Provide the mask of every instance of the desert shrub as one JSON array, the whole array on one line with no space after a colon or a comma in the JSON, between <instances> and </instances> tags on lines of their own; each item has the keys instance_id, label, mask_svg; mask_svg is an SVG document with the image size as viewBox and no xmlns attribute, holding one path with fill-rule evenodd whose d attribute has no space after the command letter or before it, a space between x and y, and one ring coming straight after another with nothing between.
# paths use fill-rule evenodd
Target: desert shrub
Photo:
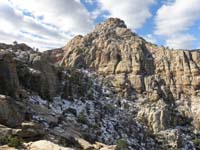
<instances>
[{"instance_id":1,"label":"desert shrub","mask_svg":"<svg viewBox=\"0 0 200 150\"><path fill-rule=\"evenodd\" d=\"M124 103L124 109L129 110L130 106L128 103Z\"/></svg>"},{"instance_id":2,"label":"desert shrub","mask_svg":"<svg viewBox=\"0 0 200 150\"><path fill-rule=\"evenodd\" d=\"M16 137L10 137L9 140L8 146L13 147L18 147L22 146L22 140L20 138Z\"/></svg>"},{"instance_id":3,"label":"desert shrub","mask_svg":"<svg viewBox=\"0 0 200 150\"><path fill-rule=\"evenodd\" d=\"M5 145L9 143L9 141L8 137L1 137L0 140L0 145Z\"/></svg>"},{"instance_id":4,"label":"desert shrub","mask_svg":"<svg viewBox=\"0 0 200 150\"><path fill-rule=\"evenodd\" d=\"M82 112L80 112L78 116L78 121L77 119L78 122L83 124L87 124L88 122L86 115Z\"/></svg>"},{"instance_id":5,"label":"desert shrub","mask_svg":"<svg viewBox=\"0 0 200 150\"><path fill-rule=\"evenodd\" d=\"M80 144L72 137L67 138L61 137L60 138L58 142L59 145L66 147L71 147L75 148L80 149L82 148Z\"/></svg>"},{"instance_id":6,"label":"desert shrub","mask_svg":"<svg viewBox=\"0 0 200 150\"><path fill-rule=\"evenodd\" d=\"M112 114L113 112L114 114L115 108L112 104L105 104L104 109L108 111L108 112Z\"/></svg>"},{"instance_id":7,"label":"desert shrub","mask_svg":"<svg viewBox=\"0 0 200 150\"><path fill-rule=\"evenodd\" d=\"M195 146L199 146L200 144L200 139L196 138L193 140L193 142Z\"/></svg>"},{"instance_id":8,"label":"desert shrub","mask_svg":"<svg viewBox=\"0 0 200 150\"><path fill-rule=\"evenodd\" d=\"M23 142L22 139L18 138L20 137L12 136L4 136L6 137L1 137L0 140L0 145L6 145L7 143L8 146L17 148L22 146Z\"/></svg>"},{"instance_id":9,"label":"desert shrub","mask_svg":"<svg viewBox=\"0 0 200 150\"><path fill-rule=\"evenodd\" d=\"M117 141L117 145L116 150L128 150L128 146L126 141L122 139L120 139Z\"/></svg>"},{"instance_id":10,"label":"desert shrub","mask_svg":"<svg viewBox=\"0 0 200 150\"><path fill-rule=\"evenodd\" d=\"M198 121L197 124L197 129L200 130L200 121Z\"/></svg>"}]
</instances>

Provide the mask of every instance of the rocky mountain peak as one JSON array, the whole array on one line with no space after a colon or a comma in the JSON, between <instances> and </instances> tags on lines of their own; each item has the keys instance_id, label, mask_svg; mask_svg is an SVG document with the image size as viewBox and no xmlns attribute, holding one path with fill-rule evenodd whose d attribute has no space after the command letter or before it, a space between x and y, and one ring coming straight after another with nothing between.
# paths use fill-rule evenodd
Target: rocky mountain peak
<instances>
[{"instance_id":1,"label":"rocky mountain peak","mask_svg":"<svg viewBox=\"0 0 200 150\"><path fill-rule=\"evenodd\" d=\"M101 23L96 26L95 31L106 29L113 29L118 27L123 28L127 28L127 27L123 20L122 20L118 18L110 18L105 21L106 22Z\"/></svg>"},{"instance_id":2,"label":"rocky mountain peak","mask_svg":"<svg viewBox=\"0 0 200 150\"><path fill-rule=\"evenodd\" d=\"M94 31L89 34L78 39L77 38L69 42L65 48L65 54L61 62L61 66L86 69L97 73L105 79L108 80L110 85L112 85L119 97L127 99L130 101L135 101L140 104L139 107L138 118L144 121L146 125L150 127L153 132L158 133L167 129L187 124L190 119L200 114L200 111L195 107L200 105L198 99L200 99L200 65L199 61L200 55L200 51L170 50L167 48L157 46L146 41L130 31L122 20L114 18L111 18L96 27ZM195 118L193 122L193 126L198 126L200 122L200 119Z\"/></svg>"}]
</instances>

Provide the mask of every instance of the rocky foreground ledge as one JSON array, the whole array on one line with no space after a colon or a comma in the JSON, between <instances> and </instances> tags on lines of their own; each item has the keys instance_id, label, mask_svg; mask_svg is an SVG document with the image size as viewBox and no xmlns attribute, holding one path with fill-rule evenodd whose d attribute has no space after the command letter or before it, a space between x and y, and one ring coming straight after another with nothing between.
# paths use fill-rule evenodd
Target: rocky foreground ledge
<instances>
[{"instance_id":1,"label":"rocky foreground ledge","mask_svg":"<svg viewBox=\"0 0 200 150\"><path fill-rule=\"evenodd\" d=\"M122 20L115 18L111 18L100 24L90 33L84 36L79 35L75 37L64 47L44 52L39 52L35 51L25 44L18 44L12 45L0 44L0 145L5 149L7 144L13 146L24 146L28 149L28 145L49 147L48 145L56 148L81 149L104 150L108 149L127 150L154 150L169 149L174 150L189 149L200 149L200 58L200 52L197 50L190 51L184 50L174 50L163 47L147 42L129 29Z\"/></svg>"}]
</instances>

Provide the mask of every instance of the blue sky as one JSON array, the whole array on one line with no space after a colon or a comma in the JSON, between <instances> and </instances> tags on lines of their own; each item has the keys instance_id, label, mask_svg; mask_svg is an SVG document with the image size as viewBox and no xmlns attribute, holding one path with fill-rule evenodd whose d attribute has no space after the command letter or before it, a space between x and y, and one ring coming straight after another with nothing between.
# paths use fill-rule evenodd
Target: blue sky
<instances>
[{"instance_id":1,"label":"blue sky","mask_svg":"<svg viewBox=\"0 0 200 150\"><path fill-rule=\"evenodd\" d=\"M55 0L57 1L47 0L38 1L34 0L0 0L0 20L1 24L0 31L0 42L11 43L16 40L19 42L23 42L33 47L37 47L41 50L49 49L63 46L76 35L80 34L84 35L92 31L95 25L105 20L110 17L117 17L122 19L132 31L146 39L146 40L156 44L168 46L172 48L193 49L200 48L200 6L199 8L200 0L122 0Z\"/></svg>"}]
</instances>

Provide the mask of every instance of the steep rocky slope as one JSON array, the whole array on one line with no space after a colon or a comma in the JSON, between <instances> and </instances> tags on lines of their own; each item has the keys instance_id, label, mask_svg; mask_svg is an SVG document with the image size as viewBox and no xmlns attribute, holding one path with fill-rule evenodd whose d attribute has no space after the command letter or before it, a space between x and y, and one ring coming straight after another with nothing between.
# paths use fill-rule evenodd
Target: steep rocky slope
<instances>
[{"instance_id":1,"label":"steep rocky slope","mask_svg":"<svg viewBox=\"0 0 200 150\"><path fill-rule=\"evenodd\" d=\"M199 149L200 143L200 108L199 92L200 84L200 51L173 50L163 47L159 47L146 41L128 29L122 20L115 18L111 18L100 24L90 33L84 36L79 35L74 38L64 47L41 53L34 50L24 44L18 44L12 45L0 44L0 125L0 144L7 144L15 138L23 140L25 148L32 141L37 141L33 144L37 147L39 143L49 144L50 147L65 149L64 147L70 147L73 149L85 149L102 150L111 149L124 150L128 149L132 150L187 149ZM53 142L41 141L36 140L47 140ZM53 144L54 143L62 145L61 147Z\"/></svg>"},{"instance_id":2,"label":"steep rocky slope","mask_svg":"<svg viewBox=\"0 0 200 150\"><path fill-rule=\"evenodd\" d=\"M162 130L190 124L199 129L199 122L200 109L198 109L199 103L200 67L200 52L196 50L191 51L183 50L173 50L163 47L159 47L146 41L129 30L123 21L119 19L112 18L98 25L93 32L85 36L78 36L71 40L64 48L65 52L62 60L61 65L69 67L84 68L96 72L110 81L116 92L121 97L139 104L138 118L146 124L149 129L156 133Z\"/></svg>"},{"instance_id":3,"label":"steep rocky slope","mask_svg":"<svg viewBox=\"0 0 200 150\"><path fill-rule=\"evenodd\" d=\"M0 128L0 144L10 144L9 142L16 138L21 141L27 142L44 139L48 140L61 145L71 147L75 149L92 149L96 150L101 149L115 149L116 146L112 146L118 143L125 149L154 149L160 146L155 141L148 133L146 129L141 126L135 118L135 109L134 104L127 112L125 109L128 104L127 100L121 101L117 96L113 88L109 85L109 81L105 80L93 71L93 73L86 70L73 68L67 68L53 64L52 58L45 53L36 52L31 49L24 50L18 47L22 44L18 45L7 45L1 49L0 56L1 59L0 64L1 77L0 92L0 122L2 125ZM106 144L98 143L101 142ZM104 145L107 144L111 146Z\"/></svg>"}]
</instances>

